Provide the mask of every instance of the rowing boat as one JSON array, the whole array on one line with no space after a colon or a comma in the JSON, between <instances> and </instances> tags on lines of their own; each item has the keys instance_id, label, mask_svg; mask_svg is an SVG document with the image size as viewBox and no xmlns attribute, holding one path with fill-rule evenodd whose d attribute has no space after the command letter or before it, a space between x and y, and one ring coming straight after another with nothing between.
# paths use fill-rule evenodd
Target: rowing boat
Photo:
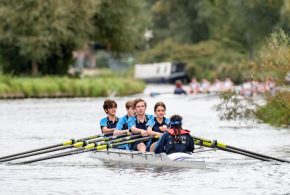
<instances>
[{"instance_id":1,"label":"rowing boat","mask_svg":"<svg viewBox=\"0 0 290 195\"><path fill-rule=\"evenodd\" d=\"M205 169L206 165L204 160L196 158L192 155L184 153L175 153L168 155L164 153L160 154L156 154L151 152L142 153L137 151L131 151L116 149L108 149L110 150L95 151L91 153L91 157L100 160L104 162L115 163L117 162L122 163L136 164L141 165L145 165L163 167L177 167L184 168Z\"/></svg>"}]
</instances>

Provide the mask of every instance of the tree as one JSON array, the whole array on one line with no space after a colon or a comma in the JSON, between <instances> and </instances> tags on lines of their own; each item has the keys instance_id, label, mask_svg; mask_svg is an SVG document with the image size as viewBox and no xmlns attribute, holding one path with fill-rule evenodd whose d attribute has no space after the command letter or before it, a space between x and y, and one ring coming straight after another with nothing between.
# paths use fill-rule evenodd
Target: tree
<instances>
[{"instance_id":1,"label":"tree","mask_svg":"<svg viewBox=\"0 0 290 195\"><path fill-rule=\"evenodd\" d=\"M238 48L246 50L248 53L250 58L254 58L254 49L263 43L266 36L268 36L279 23L280 17L280 10L283 4L283 1L262 0L248 1L238 0L234 1L228 0L205 0L200 3L200 17L204 19L209 25L211 39L212 38L218 39L226 43L234 45Z\"/></svg>"},{"instance_id":2,"label":"tree","mask_svg":"<svg viewBox=\"0 0 290 195\"><path fill-rule=\"evenodd\" d=\"M208 27L206 23L199 16L199 4L202 0L194 0L190 1L186 0L173 0L169 1L163 0L159 0L157 1L149 1L149 5L151 5L152 21L151 27L153 31L154 37L152 41L154 45L165 40L170 37L174 41L178 43L185 44L196 43L200 41L208 39Z\"/></svg>"},{"instance_id":3,"label":"tree","mask_svg":"<svg viewBox=\"0 0 290 195\"><path fill-rule=\"evenodd\" d=\"M25 1L11 0L2 0L0 3L0 54L5 65L4 71L19 74L31 69L33 75L37 74L39 69L44 74L61 74L66 73L71 57L72 51L76 49L81 48L90 41L95 41L109 46L114 51L120 52L131 50L138 42L137 35L142 26L142 22L138 23L138 13L142 13L142 4L131 0L121 0L117 1L101 0L29 0Z\"/></svg>"}]
</instances>

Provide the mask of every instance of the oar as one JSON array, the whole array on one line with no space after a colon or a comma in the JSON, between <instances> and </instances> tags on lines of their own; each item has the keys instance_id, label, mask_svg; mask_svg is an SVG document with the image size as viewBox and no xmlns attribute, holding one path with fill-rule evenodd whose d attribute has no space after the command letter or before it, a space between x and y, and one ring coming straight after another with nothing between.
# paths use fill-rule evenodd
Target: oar
<instances>
[{"instance_id":1,"label":"oar","mask_svg":"<svg viewBox=\"0 0 290 195\"><path fill-rule=\"evenodd\" d=\"M15 156L10 158L6 158L2 160L0 160L0 162L5 162L14 160L22 158L24 158L41 154L45 154L46 153L58 151L75 147L75 148L79 148L87 145L94 142L108 141L127 136L127 134L123 134L123 135L112 136L108 137L102 137L90 140L88 140L77 142L71 145L58 147L50 149L42 150L43 151L34 152L22 155Z\"/></svg>"},{"instance_id":2,"label":"oar","mask_svg":"<svg viewBox=\"0 0 290 195\"><path fill-rule=\"evenodd\" d=\"M122 138L121 137L118 141L116 140L112 140L114 141L107 142L101 145L97 144L90 144L84 147L85 148L80 148L72 151L66 152L61 153L44 157L31 160L19 162L20 163L13 163L14 165L18 164L17 165L32 163L40 161L42 161L50 159L58 158L66 156L68 156L76 154L84 153L86 152L103 150L115 147L116 146L124 144L129 144L140 141L144 141L150 139L149 137L136 138L142 136L140 135L133 135L133 136Z\"/></svg>"},{"instance_id":3,"label":"oar","mask_svg":"<svg viewBox=\"0 0 290 195\"><path fill-rule=\"evenodd\" d=\"M264 161L269 161L269 159L262 158L260 157L245 153L234 150L227 148L222 148L218 147L213 143L215 142L206 142L199 140L195 140L195 145L198 145L211 148L218 148L220 150L234 153L243 155L253 158Z\"/></svg>"},{"instance_id":4,"label":"oar","mask_svg":"<svg viewBox=\"0 0 290 195\"><path fill-rule=\"evenodd\" d=\"M243 149L228 145L225 144L217 141L212 141L207 139L194 136L191 136L196 140L200 140L202 145L208 147L213 147L217 148L221 150L227 151L243 155L258 159L266 161L273 160L275 160L281 162L285 162L290 163L290 161L285 159L282 159L270 156L263 154L258 153Z\"/></svg>"},{"instance_id":5,"label":"oar","mask_svg":"<svg viewBox=\"0 0 290 195\"><path fill-rule=\"evenodd\" d=\"M27 151L23 152L10 155L0 157L0 160L12 157L21 155L35 152L49 149L57 147L64 146L72 145L77 142L81 142L87 140L93 139L105 136L106 135L108 134L98 134L100 135L95 135L83 138L82 138L75 140L76 139L71 139L62 143L49 146L40 148Z\"/></svg>"}]
</instances>

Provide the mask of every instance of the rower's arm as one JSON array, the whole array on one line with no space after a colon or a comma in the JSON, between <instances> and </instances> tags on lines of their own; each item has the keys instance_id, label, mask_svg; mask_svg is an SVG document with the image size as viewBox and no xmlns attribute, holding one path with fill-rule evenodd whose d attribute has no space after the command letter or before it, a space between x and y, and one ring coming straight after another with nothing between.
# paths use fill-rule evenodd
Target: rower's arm
<instances>
[{"instance_id":1,"label":"rower's arm","mask_svg":"<svg viewBox=\"0 0 290 195\"><path fill-rule=\"evenodd\" d=\"M105 133L113 133L115 129L109 128L108 128L104 126L104 127L101 128L102 132Z\"/></svg>"},{"instance_id":2,"label":"rower's arm","mask_svg":"<svg viewBox=\"0 0 290 195\"><path fill-rule=\"evenodd\" d=\"M129 130L114 130L114 135L121 135L125 134L129 132Z\"/></svg>"},{"instance_id":3,"label":"rower's arm","mask_svg":"<svg viewBox=\"0 0 290 195\"><path fill-rule=\"evenodd\" d=\"M151 135L152 137L156 136L160 137L161 133L153 131L152 127L150 126L148 126L147 131L150 137Z\"/></svg>"},{"instance_id":4,"label":"rower's arm","mask_svg":"<svg viewBox=\"0 0 290 195\"><path fill-rule=\"evenodd\" d=\"M140 129L134 126L131 127L131 132L135 134L138 134L143 133L141 132L145 130L141 129Z\"/></svg>"}]
</instances>

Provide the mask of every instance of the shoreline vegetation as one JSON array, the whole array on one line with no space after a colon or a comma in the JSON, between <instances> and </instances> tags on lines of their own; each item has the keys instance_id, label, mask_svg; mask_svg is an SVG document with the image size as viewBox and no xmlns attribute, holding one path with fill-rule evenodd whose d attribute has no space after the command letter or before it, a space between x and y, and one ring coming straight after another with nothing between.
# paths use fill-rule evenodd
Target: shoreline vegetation
<instances>
[{"instance_id":1,"label":"shoreline vegetation","mask_svg":"<svg viewBox=\"0 0 290 195\"><path fill-rule=\"evenodd\" d=\"M139 93L143 91L145 87L145 83L135 80L129 78L109 77L100 77L96 78L90 77L79 78L61 77L53 77L49 76L41 77L18 77L6 76L2 75L0 78L0 99L10 99L33 98L57 98L80 97L100 97L114 95L120 96L124 96Z\"/></svg>"}]
</instances>

